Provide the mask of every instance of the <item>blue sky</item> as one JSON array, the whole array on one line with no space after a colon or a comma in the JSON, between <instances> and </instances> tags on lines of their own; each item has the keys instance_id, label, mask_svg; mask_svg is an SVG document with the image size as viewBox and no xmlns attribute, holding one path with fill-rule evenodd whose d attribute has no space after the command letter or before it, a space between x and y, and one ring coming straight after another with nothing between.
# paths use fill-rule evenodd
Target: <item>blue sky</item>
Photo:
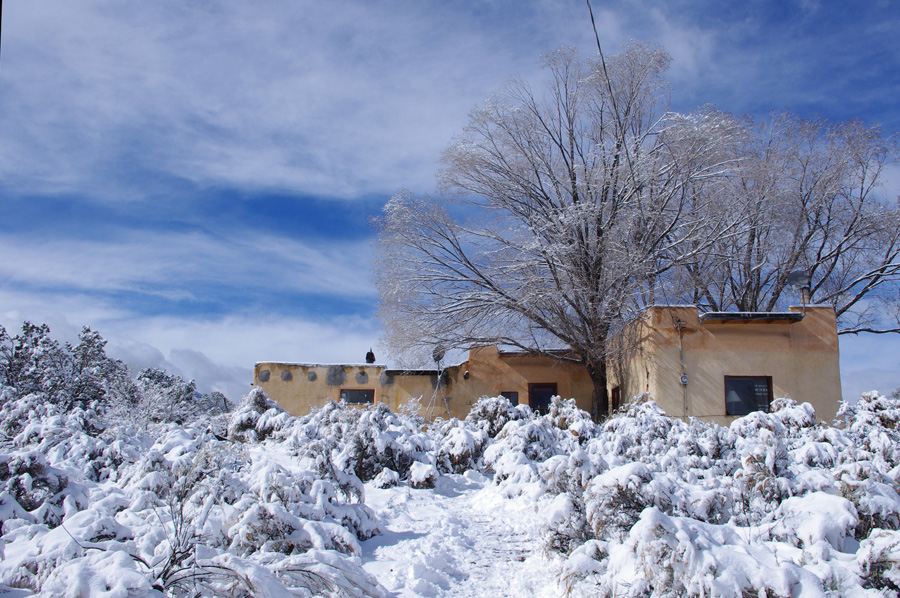
<instances>
[{"instance_id":1,"label":"blue sky","mask_svg":"<svg viewBox=\"0 0 900 598\"><path fill-rule=\"evenodd\" d=\"M378 339L377 296L371 283L369 220L395 191L432 192L440 154L465 123L467 113L515 74L537 80L540 54L570 44L590 53L595 47L585 2L544 0L405 0L320 2L297 0L230 1L11 0L3 4L0 82L0 322L12 332L26 319L48 323L57 336L69 340L87 323L109 340L109 352L139 367L160 366L197 380L202 390L221 389L234 399L249 388L251 366L258 360L357 362ZM734 113L759 115L789 107L803 115L881 123L887 132L900 130L900 42L900 7L891 1L607 2L593 1L601 42L610 53L632 38L662 44L674 56L669 75L672 109L686 112L708 103ZM841 341L845 393L900 387L900 338L863 336ZM897 194L900 170L893 169L888 193Z\"/></svg>"}]
</instances>

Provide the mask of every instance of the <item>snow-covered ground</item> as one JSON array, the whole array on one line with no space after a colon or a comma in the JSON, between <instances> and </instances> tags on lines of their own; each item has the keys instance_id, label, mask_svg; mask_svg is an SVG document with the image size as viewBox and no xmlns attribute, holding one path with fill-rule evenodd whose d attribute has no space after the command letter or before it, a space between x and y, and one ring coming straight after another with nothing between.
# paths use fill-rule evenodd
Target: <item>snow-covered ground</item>
<instances>
[{"instance_id":1,"label":"snow-covered ground","mask_svg":"<svg viewBox=\"0 0 900 598\"><path fill-rule=\"evenodd\" d=\"M0 527L0 596L128 597L193 596L594 596L634 598L681 596L749 597L898 596L900 584L900 404L897 399L871 394L842 409L842 427L816 425L811 407L778 400L771 413L754 413L726 427L668 418L646 397L600 426L569 401L555 400L548 415L538 416L501 398L482 398L468 419L425 423L413 413L393 414L380 404L362 411L333 403L303 418L291 417L255 389L235 413L180 422L134 422L101 401L64 404L43 393L22 394L10 387L0 390Z\"/></svg>"},{"instance_id":2,"label":"snow-covered ground","mask_svg":"<svg viewBox=\"0 0 900 598\"><path fill-rule=\"evenodd\" d=\"M508 500L491 482L491 478L474 471L441 477L433 489L412 489L408 487L385 489L367 486L367 502L384 521L384 533L362 543L364 568L377 577L383 585L400 597L433 596L479 597L484 596L559 596L554 567L542 554L540 537L541 529L534 499L527 495Z\"/></svg>"}]
</instances>

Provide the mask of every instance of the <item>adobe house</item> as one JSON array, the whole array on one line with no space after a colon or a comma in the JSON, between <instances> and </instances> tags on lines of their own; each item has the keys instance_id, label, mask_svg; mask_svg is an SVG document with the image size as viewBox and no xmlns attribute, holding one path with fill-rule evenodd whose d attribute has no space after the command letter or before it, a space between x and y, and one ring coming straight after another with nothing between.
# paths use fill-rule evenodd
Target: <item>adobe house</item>
<instances>
[{"instance_id":1,"label":"adobe house","mask_svg":"<svg viewBox=\"0 0 900 598\"><path fill-rule=\"evenodd\" d=\"M377 363L332 364L259 362L254 367L254 384L262 387L268 396L293 415L305 415L314 407L321 407L331 400L361 405L383 403L396 412L411 399L419 398L429 417L451 417L464 418L476 400L482 396L505 396L514 404L526 404L536 409L546 409L553 395L575 398L579 407L587 411L591 409L592 384L584 368L574 359L560 359L502 350L495 346L471 348L467 360L460 364L441 369L419 370L390 369Z\"/></svg>"},{"instance_id":2,"label":"adobe house","mask_svg":"<svg viewBox=\"0 0 900 598\"><path fill-rule=\"evenodd\" d=\"M623 365L609 368L609 389L612 409L647 391L670 416L693 417L725 424L740 416L759 409L767 411L773 398L785 397L813 404L819 421L832 421L841 398L836 317L831 306L808 306L775 313L699 313L695 306L657 306L649 308L630 332L634 334L633 351ZM466 362L441 369L412 370L392 369L375 362L354 364L256 363L253 381L290 413L301 416L331 400L360 405L384 403L395 413L411 399L419 398L427 417L464 417L479 397L504 395L514 404L526 404L543 411L554 395L575 399L579 407L591 413L592 383L583 366L575 359L561 354L559 359L485 346L471 349Z\"/></svg>"},{"instance_id":3,"label":"adobe house","mask_svg":"<svg viewBox=\"0 0 900 598\"><path fill-rule=\"evenodd\" d=\"M787 312L765 313L715 312L700 314L694 306L656 306L648 309L635 328L633 353L624 365L611 372L609 388L612 405L647 391L665 412L672 416L693 417L725 424L742 415L758 410L768 410L772 399L783 397L813 404L818 421L830 421L835 417L841 394L836 316L831 306L789 307Z\"/></svg>"}]
</instances>

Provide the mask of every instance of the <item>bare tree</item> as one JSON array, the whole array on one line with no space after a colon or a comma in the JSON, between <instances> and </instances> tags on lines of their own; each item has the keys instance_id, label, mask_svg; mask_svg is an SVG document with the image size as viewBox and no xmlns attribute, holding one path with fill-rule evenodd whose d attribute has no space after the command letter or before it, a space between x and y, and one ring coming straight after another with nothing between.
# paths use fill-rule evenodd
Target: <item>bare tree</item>
<instances>
[{"instance_id":1,"label":"bare tree","mask_svg":"<svg viewBox=\"0 0 900 598\"><path fill-rule=\"evenodd\" d=\"M730 189L721 208L741 214L745 224L741 234L723 238L695 262L684 266L694 284L688 299L711 310L771 311L797 298L788 285L788 274L799 269L810 275L812 300L834 306L842 333L900 331L900 323L896 322L897 282L900 271L900 214L896 202L888 203L882 189L886 166L898 159L895 140L883 137L878 127L868 127L857 121L833 124L820 120L805 120L785 112L775 116L743 143L741 167L729 181Z\"/></svg>"},{"instance_id":2,"label":"bare tree","mask_svg":"<svg viewBox=\"0 0 900 598\"><path fill-rule=\"evenodd\" d=\"M619 56L585 62L572 50L560 50L544 59L549 78L546 94L537 95L527 83L517 79L473 113L460 138L445 152L444 189L457 192L458 219L449 214L449 200L399 194L386 205L377 243L376 283L381 293L381 315L388 348L396 355L440 346L461 348L480 343L500 343L560 358L559 348L568 348L585 366L594 384L594 408L598 415L608 413L607 364L617 343L610 342L654 297L659 281L677 265L694 260L729 227L730 211L715 212L702 203L721 194L695 192L712 187L729 166L739 128L732 118L709 110L687 116L666 112L663 73L671 60L663 50L633 43Z\"/></svg>"}]
</instances>

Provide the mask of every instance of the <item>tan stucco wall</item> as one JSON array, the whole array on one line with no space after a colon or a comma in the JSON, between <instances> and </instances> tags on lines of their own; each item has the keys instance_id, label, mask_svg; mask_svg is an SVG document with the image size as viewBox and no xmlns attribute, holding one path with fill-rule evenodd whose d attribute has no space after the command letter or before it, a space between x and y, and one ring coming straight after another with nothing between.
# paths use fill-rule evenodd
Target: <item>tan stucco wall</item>
<instances>
[{"instance_id":1,"label":"tan stucco wall","mask_svg":"<svg viewBox=\"0 0 900 598\"><path fill-rule=\"evenodd\" d=\"M501 352L494 346L471 349L467 362L445 369L443 384L436 388L437 377L435 372L417 373L388 370L382 365L354 365L332 366L321 364L292 364L265 362L255 364L253 384L259 386L282 407L294 415L306 415L312 408L324 406L329 400L339 401L341 389L373 389L376 402L386 403L391 410L396 412L412 398L420 398L423 410L434 404L425 416L464 418L479 397L496 396L505 391L519 392L519 404L528 404L529 383L556 383L559 396L575 399L580 408L590 411L592 384L581 364L545 357ZM343 367L345 381L338 385L327 385L328 367ZM367 379L360 383L356 376L363 372ZM268 380L260 374L268 370ZM281 376L288 371L287 381ZM314 372L314 380L310 380L310 372Z\"/></svg>"},{"instance_id":2,"label":"tan stucco wall","mask_svg":"<svg viewBox=\"0 0 900 598\"><path fill-rule=\"evenodd\" d=\"M672 416L695 416L706 420L727 423L736 418L725 415L724 376L771 376L774 398L786 397L813 405L820 421L832 421L841 397L838 344L835 315L831 307L809 306L800 322L700 322L697 309L693 307L656 307L649 309L642 323L638 349L623 380L611 379L610 389L619 383L623 402L646 390L663 409ZM684 368L689 380L686 387L680 384L681 366L678 321L682 322L681 344L683 348ZM791 307L792 312L802 312L802 307Z\"/></svg>"},{"instance_id":3,"label":"tan stucco wall","mask_svg":"<svg viewBox=\"0 0 900 598\"><path fill-rule=\"evenodd\" d=\"M574 398L581 409L590 411L593 386L583 366L577 362L559 360L544 356L500 352L495 345L471 349L469 353L469 360L458 367L456 385L458 397L463 398L462 418L480 396L496 396L503 392L518 392L519 404L529 404L529 384L556 383L559 396L566 398ZM469 370L469 380L463 379L463 372Z\"/></svg>"},{"instance_id":4,"label":"tan stucco wall","mask_svg":"<svg viewBox=\"0 0 900 598\"><path fill-rule=\"evenodd\" d=\"M381 386L380 376L385 367L369 365L355 364L339 366L344 371L344 381L338 385L327 385L329 365L309 364L293 364L269 362L257 363L254 369L254 384L260 387L283 408L295 415L303 415L310 412L311 408L324 406L329 400L340 401L340 389L371 389L375 391L375 400L380 402L379 391ZM268 380L263 380L262 372L269 372ZM364 374L365 378L359 382L357 378L357 374ZM282 378L285 371L289 374L288 379Z\"/></svg>"}]
</instances>

